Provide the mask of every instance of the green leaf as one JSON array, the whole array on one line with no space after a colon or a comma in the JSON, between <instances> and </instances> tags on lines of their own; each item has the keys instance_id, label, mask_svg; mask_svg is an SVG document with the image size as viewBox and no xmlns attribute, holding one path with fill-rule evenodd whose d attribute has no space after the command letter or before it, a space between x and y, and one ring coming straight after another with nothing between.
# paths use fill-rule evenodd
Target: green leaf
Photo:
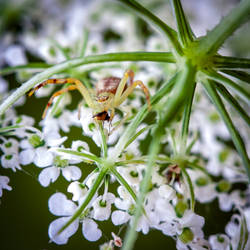
<instances>
[{"instance_id":1,"label":"green leaf","mask_svg":"<svg viewBox=\"0 0 250 250\"><path fill-rule=\"evenodd\" d=\"M147 126L138 131L134 136L132 136L126 144L124 148L124 151L135 139L145 131L150 129L154 126L152 124L151 126Z\"/></svg>"},{"instance_id":2,"label":"green leaf","mask_svg":"<svg viewBox=\"0 0 250 250\"><path fill-rule=\"evenodd\" d=\"M86 29L84 29L83 36L83 41L79 56L80 57L84 57L85 55L86 50L88 41L89 33L90 32Z\"/></svg>"},{"instance_id":3,"label":"green leaf","mask_svg":"<svg viewBox=\"0 0 250 250\"><path fill-rule=\"evenodd\" d=\"M137 201L137 197L132 188L131 187L118 171L114 168L116 167L112 167L111 169L110 167L110 170L114 175L122 186L126 187L125 188L129 193L135 202Z\"/></svg>"},{"instance_id":4,"label":"green leaf","mask_svg":"<svg viewBox=\"0 0 250 250\"><path fill-rule=\"evenodd\" d=\"M191 209L194 213L195 205L195 197L193 185L190 177L185 168L186 167L184 167L180 165L178 166L180 166L182 171L186 178L189 189L191 201Z\"/></svg>"},{"instance_id":5,"label":"green leaf","mask_svg":"<svg viewBox=\"0 0 250 250\"><path fill-rule=\"evenodd\" d=\"M189 96L188 95L188 99L184 109L183 116L181 136L182 140L181 145L181 152L185 154L187 141L188 136L189 124L191 113L193 101L196 85L197 84L193 84L192 89L189 91L191 92Z\"/></svg>"},{"instance_id":6,"label":"green leaf","mask_svg":"<svg viewBox=\"0 0 250 250\"><path fill-rule=\"evenodd\" d=\"M250 83L250 74L246 72L242 71L232 70L221 70L221 72L222 72L229 75L234 77L247 83Z\"/></svg>"},{"instance_id":7,"label":"green leaf","mask_svg":"<svg viewBox=\"0 0 250 250\"><path fill-rule=\"evenodd\" d=\"M81 152L68 149L63 149L59 148L55 150L58 152L60 152L73 155L81 157L85 159L87 158L88 160L93 161L97 163L102 163L102 160L98 157L92 154L89 154Z\"/></svg>"},{"instance_id":8,"label":"green leaf","mask_svg":"<svg viewBox=\"0 0 250 250\"><path fill-rule=\"evenodd\" d=\"M214 61L214 66L219 69L227 69L244 68L249 69L250 67L250 59L244 58L229 57L225 56L217 55L213 57Z\"/></svg>"},{"instance_id":9,"label":"green leaf","mask_svg":"<svg viewBox=\"0 0 250 250\"><path fill-rule=\"evenodd\" d=\"M238 131L235 127L229 115L226 110L222 101L220 97L216 91L215 87L208 79L207 81L202 84L205 88L209 97L214 104L217 110L222 118L230 133L235 146L239 154L240 154L245 167L245 169L249 179L250 181L250 163L246 150L245 145Z\"/></svg>"},{"instance_id":10,"label":"green leaf","mask_svg":"<svg viewBox=\"0 0 250 250\"><path fill-rule=\"evenodd\" d=\"M126 5L136 12L144 18L149 21L150 24L153 23L160 29L163 31L171 43L172 46L178 54L182 54L182 50L177 39L177 35L175 30L174 30L169 26L165 23L159 18L147 9L145 8L136 1L132 0L118 0Z\"/></svg>"},{"instance_id":11,"label":"green leaf","mask_svg":"<svg viewBox=\"0 0 250 250\"><path fill-rule=\"evenodd\" d=\"M239 27L243 22L247 20L247 18L250 13L250 1L248 0L242 0L230 13L221 20L217 26L207 33L207 35L205 36L200 40L197 52L203 54L203 55L214 54L223 44L226 39L233 34L234 31L239 28Z\"/></svg>"},{"instance_id":12,"label":"green leaf","mask_svg":"<svg viewBox=\"0 0 250 250\"><path fill-rule=\"evenodd\" d=\"M246 89L242 87L238 84L228 78L227 78L213 70L208 71L204 71L207 77L212 80L216 81L224 85L224 86L228 86L234 91L243 99L248 103L250 99L250 94L249 90Z\"/></svg>"},{"instance_id":13,"label":"green leaf","mask_svg":"<svg viewBox=\"0 0 250 250\"><path fill-rule=\"evenodd\" d=\"M180 0L171 0L174 11L177 25L178 33L179 36L183 46L186 47L194 40L194 36L189 23L186 17L182 7L181 2Z\"/></svg>"},{"instance_id":14,"label":"green leaf","mask_svg":"<svg viewBox=\"0 0 250 250\"><path fill-rule=\"evenodd\" d=\"M39 62L41 63L30 63L23 65L14 66L10 67L7 67L3 69L0 69L0 75L4 75L23 70L37 72L41 71L54 65L43 63Z\"/></svg>"},{"instance_id":15,"label":"green leaf","mask_svg":"<svg viewBox=\"0 0 250 250\"><path fill-rule=\"evenodd\" d=\"M249 126L250 124L250 118L243 108L240 105L237 101L224 86L215 82L213 83L215 84L217 89L224 98L237 112L246 122Z\"/></svg>"}]
</instances>

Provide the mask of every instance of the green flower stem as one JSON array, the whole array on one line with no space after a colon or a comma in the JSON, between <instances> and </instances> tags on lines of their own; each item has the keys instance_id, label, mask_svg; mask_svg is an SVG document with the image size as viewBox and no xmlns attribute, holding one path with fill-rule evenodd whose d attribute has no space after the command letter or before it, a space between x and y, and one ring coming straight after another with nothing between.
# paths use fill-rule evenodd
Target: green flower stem
<instances>
[{"instance_id":1,"label":"green flower stem","mask_svg":"<svg viewBox=\"0 0 250 250\"><path fill-rule=\"evenodd\" d=\"M188 21L185 16L185 14L182 7L181 2L180 0L171 0L171 1L174 11L177 24L178 34L182 43L183 46L185 47L193 41L193 33L190 26Z\"/></svg>"},{"instance_id":2,"label":"green flower stem","mask_svg":"<svg viewBox=\"0 0 250 250\"><path fill-rule=\"evenodd\" d=\"M228 78L227 78L220 74L215 71L212 71L212 70L208 72L205 72L206 76L210 79L218 82L223 84L224 85L228 86L238 94L240 95L242 99L243 99L248 103L250 99L250 95L249 91L248 91Z\"/></svg>"},{"instance_id":3,"label":"green flower stem","mask_svg":"<svg viewBox=\"0 0 250 250\"><path fill-rule=\"evenodd\" d=\"M131 250L136 240L137 236L136 228L143 210L143 205L145 197L150 185L151 177L154 164L158 153L160 148L160 143L159 143L161 136L162 132L161 134L157 129L157 133L154 134L153 139L153 140L150 145L149 153L149 157L145 175L143 179L141 187L141 191L137 201L137 206L135 214L132 218L132 221L131 226L127 232L125 236L124 244L123 245L122 250Z\"/></svg>"},{"instance_id":4,"label":"green flower stem","mask_svg":"<svg viewBox=\"0 0 250 250\"><path fill-rule=\"evenodd\" d=\"M108 167L103 167L100 172L92 186L89 190L84 201L72 216L67 222L65 225L64 224L57 233L58 236L61 232L62 232L74 221L78 218L87 206L94 196L100 186L102 182L105 177L108 170Z\"/></svg>"},{"instance_id":5,"label":"green flower stem","mask_svg":"<svg viewBox=\"0 0 250 250\"><path fill-rule=\"evenodd\" d=\"M235 127L230 117L227 112L221 99L217 93L215 88L213 84L209 81L207 81L203 84L209 96L216 107L228 129L238 153L240 154L244 164L246 172L250 182L250 163L245 147L244 143L238 131Z\"/></svg>"},{"instance_id":6,"label":"green flower stem","mask_svg":"<svg viewBox=\"0 0 250 250\"><path fill-rule=\"evenodd\" d=\"M191 203L191 209L194 213L195 205L195 197L194 190L191 178L190 177L185 168L185 166L179 165L180 166L183 173L187 181L188 186L189 188Z\"/></svg>"},{"instance_id":7,"label":"green flower stem","mask_svg":"<svg viewBox=\"0 0 250 250\"><path fill-rule=\"evenodd\" d=\"M50 41L59 52L60 50L60 52L63 56L65 60L70 60L70 56L69 55L66 51L65 48L62 47L60 43L56 40L54 39L50 39Z\"/></svg>"},{"instance_id":8,"label":"green flower stem","mask_svg":"<svg viewBox=\"0 0 250 250\"><path fill-rule=\"evenodd\" d=\"M110 169L111 173L115 176L120 184L125 187L125 188L129 193L135 202L137 201L137 197L135 193L134 192L134 191L124 178L120 174L115 168L116 167L111 167Z\"/></svg>"},{"instance_id":9,"label":"green flower stem","mask_svg":"<svg viewBox=\"0 0 250 250\"><path fill-rule=\"evenodd\" d=\"M107 158L107 148L106 135L104 133L103 124L101 123L99 123L99 131L101 139L101 144L102 154L104 158Z\"/></svg>"},{"instance_id":10,"label":"green flower stem","mask_svg":"<svg viewBox=\"0 0 250 250\"><path fill-rule=\"evenodd\" d=\"M249 115L246 112L240 105L237 101L223 85L217 83L213 83L215 84L217 89L223 97L237 112L245 121L249 126L250 124L250 119Z\"/></svg>"},{"instance_id":11,"label":"green flower stem","mask_svg":"<svg viewBox=\"0 0 250 250\"><path fill-rule=\"evenodd\" d=\"M144 18L149 21L150 24L153 23L160 29L162 30L169 40L172 46L176 52L180 55L182 54L182 50L178 41L176 31L169 26L165 23L159 18L152 13L137 2L133 0L117 0L121 2L122 2L140 15Z\"/></svg>"},{"instance_id":12,"label":"green flower stem","mask_svg":"<svg viewBox=\"0 0 250 250\"><path fill-rule=\"evenodd\" d=\"M234 77L238 79L247 83L250 83L250 74L246 72L242 71L234 70L222 70L220 71L226 74ZM250 69L250 66L249 67Z\"/></svg>"},{"instance_id":13,"label":"green flower stem","mask_svg":"<svg viewBox=\"0 0 250 250\"><path fill-rule=\"evenodd\" d=\"M0 75L3 75L10 74L17 71L22 70L37 72L38 72L45 69L50 67L54 65L38 62L40 63L30 63L23 65L14 66L10 67L7 67L3 69L0 69Z\"/></svg>"},{"instance_id":14,"label":"green flower stem","mask_svg":"<svg viewBox=\"0 0 250 250\"><path fill-rule=\"evenodd\" d=\"M90 32L86 29L84 29L83 36L83 41L82 46L81 48L79 57L84 57L85 55L86 50L88 41L89 33Z\"/></svg>"},{"instance_id":15,"label":"green flower stem","mask_svg":"<svg viewBox=\"0 0 250 250\"><path fill-rule=\"evenodd\" d=\"M193 84L192 88L190 91L190 96L188 96L187 104L185 106L183 115L183 119L181 135L181 143L180 152L181 154L185 154L186 152L187 140L188 136L189 124L191 113L193 101L196 85L197 84Z\"/></svg>"},{"instance_id":16,"label":"green flower stem","mask_svg":"<svg viewBox=\"0 0 250 250\"><path fill-rule=\"evenodd\" d=\"M146 159L133 159L131 160L119 161L115 163L115 166L128 166L130 164L145 164L147 162Z\"/></svg>"},{"instance_id":17,"label":"green flower stem","mask_svg":"<svg viewBox=\"0 0 250 250\"><path fill-rule=\"evenodd\" d=\"M60 152L73 155L76 156L83 157L84 159L86 158L91 161L93 161L100 164L102 163L102 160L98 157L94 155L81 152L67 149L63 149L59 148L58 150L57 148L57 152Z\"/></svg>"},{"instance_id":18,"label":"green flower stem","mask_svg":"<svg viewBox=\"0 0 250 250\"><path fill-rule=\"evenodd\" d=\"M153 126L147 126L143 128L139 131L133 136L131 137L127 143L124 148L125 149L140 135L147 130L151 129Z\"/></svg>"},{"instance_id":19,"label":"green flower stem","mask_svg":"<svg viewBox=\"0 0 250 250\"><path fill-rule=\"evenodd\" d=\"M160 141L161 137L165 130L164 128L173 120L180 109L183 105L187 97L190 93L190 85L192 86L194 84L195 72L195 68L187 61L182 71L178 76L175 87L173 89L170 96L167 100L165 105L167 108L165 112L163 112L164 116L162 120L160 120L157 127L154 132L153 136L153 140L150 145L148 163L146 169L145 175L142 182L141 191L137 203L137 208L134 216L132 220L132 225L129 229L126 234L125 239L123 250L128 250L132 249L137 236L136 228L142 212L143 203L150 184L152 173L153 167L156 161L159 152L160 146Z\"/></svg>"},{"instance_id":20,"label":"green flower stem","mask_svg":"<svg viewBox=\"0 0 250 250\"><path fill-rule=\"evenodd\" d=\"M245 21L247 17L250 13L250 1L248 0L242 0L237 7L234 8L228 15L224 17L216 27L210 31L208 33L205 37L203 37L199 43L197 50L198 54L200 54L200 53L204 55L211 54L215 53L222 45L227 38L232 35L233 32Z\"/></svg>"},{"instance_id":21,"label":"green flower stem","mask_svg":"<svg viewBox=\"0 0 250 250\"><path fill-rule=\"evenodd\" d=\"M43 81L47 79L53 75L64 71L70 68L76 67L81 65L95 63L111 62L118 61L145 61L164 62L173 63L176 61L173 57L172 53L158 52L125 52L121 53L112 53L100 55L87 56L83 58L78 58L63 62L45 70L42 72L36 75L26 82L5 100L0 106L0 116L16 101L28 91L38 83Z\"/></svg>"},{"instance_id":22,"label":"green flower stem","mask_svg":"<svg viewBox=\"0 0 250 250\"><path fill-rule=\"evenodd\" d=\"M3 133L4 133L8 132L17 128L20 128L24 126L18 125L11 125L13 126L9 126L1 128L0 129L0 134Z\"/></svg>"},{"instance_id":23,"label":"green flower stem","mask_svg":"<svg viewBox=\"0 0 250 250\"><path fill-rule=\"evenodd\" d=\"M207 176L209 177L209 180L211 180L210 174L209 174L205 168L196 163L190 162L192 161L188 161L187 160L186 165L192 167L190 168L194 168L201 171L202 172Z\"/></svg>"},{"instance_id":24,"label":"green flower stem","mask_svg":"<svg viewBox=\"0 0 250 250\"><path fill-rule=\"evenodd\" d=\"M110 160L115 159L119 156L126 146L130 140L134 136L135 132L142 120L146 117L148 109L148 106L145 104L130 123L120 138L113 151L110 156ZM172 88L177 78L178 73L176 75L163 85L161 89L157 91L157 92L151 100L151 103L152 107L159 102L162 97L168 94L168 93Z\"/></svg>"},{"instance_id":25,"label":"green flower stem","mask_svg":"<svg viewBox=\"0 0 250 250\"><path fill-rule=\"evenodd\" d=\"M219 69L232 69L239 68L243 69L244 68L249 69L250 67L250 59L244 58L242 58L230 57L217 55L213 57L214 61L214 66Z\"/></svg>"}]
</instances>

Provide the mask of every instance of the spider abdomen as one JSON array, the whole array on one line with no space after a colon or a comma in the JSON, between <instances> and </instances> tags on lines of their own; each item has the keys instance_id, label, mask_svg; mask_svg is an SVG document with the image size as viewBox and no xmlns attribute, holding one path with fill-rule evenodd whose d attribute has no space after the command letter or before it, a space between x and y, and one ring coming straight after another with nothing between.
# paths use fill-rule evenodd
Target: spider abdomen
<instances>
[{"instance_id":1,"label":"spider abdomen","mask_svg":"<svg viewBox=\"0 0 250 250\"><path fill-rule=\"evenodd\" d=\"M117 77L107 77L98 81L97 85L96 86L97 95L98 95L105 92L115 94L119 84L121 80L121 78Z\"/></svg>"}]
</instances>

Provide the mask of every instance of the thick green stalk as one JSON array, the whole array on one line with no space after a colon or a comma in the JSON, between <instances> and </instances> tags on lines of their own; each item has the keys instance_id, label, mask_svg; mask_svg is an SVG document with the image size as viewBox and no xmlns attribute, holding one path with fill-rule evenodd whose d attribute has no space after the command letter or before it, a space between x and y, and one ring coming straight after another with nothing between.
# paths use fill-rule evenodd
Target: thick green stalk
<instances>
[{"instance_id":1,"label":"thick green stalk","mask_svg":"<svg viewBox=\"0 0 250 250\"><path fill-rule=\"evenodd\" d=\"M248 103L250 99L250 91L244 88L240 85L236 83L230 79L220 74L213 70L208 71L210 72L205 72L206 76L211 80L213 80L217 82L221 83L225 86L228 86L234 91L243 99Z\"/></svg>"},{"instance_id":2,"label":"thick green stalk","mask_svg":"<svg viewBox=\"0 0 250 250\"><path fill-rule=\"evenodd\" d=\"M250 74L246 72L242 71L234 70L222 70L220 71L226 74L234 77L238 79L247 83L250 83ZM249 67L250 69L250 66Z\"/></svg>"},{"instance_id":3,"label":"thick green stalk","mask_svg":"<svg viewBox=\"0 0 250 250\"><path fill-rule=\"evenodd\" d=\"M239 68L243 69L244 68L249 69L250 67L250 59L246 58L244 58L230 57L226 56L217 55L213 57L213 63L216 68L221 69L235 69Z\"/></svg>"},{"instance_id":4,"label":"thick green stalk","mask_svg":"<svg viewBox=\"0 0 250 250\"><path fill-rule=\"evenodd\" d=\"M213 102L222 118L230 133L235 146L239 154L240 154L245 167L246 172L250 182L250 163L246 149L243 141L238 131L235 127L229 115L226 110L222 101L219 95L218 95L214 86L210 81L207 81L203 84L207 92L209 97L210 97L212 102Z\"/></svg>"},{"instance_id":5,"label":"thick green stalk","mask_svg":"<svg viewBox=\"0 0 250 250\"><path fill-rule=\"evenodd\" d=\"M172 46L177 53L181 55L182 54L182 50L178 41L176 31L169 26L147 9L145 8L137 2L133 0L117 0L121 2L122 2L133 10L135 11L144 18L149 21L150 24L153 23L160 29L162 30L169 40Z\"/></svg>"},{"instance_id":6,"label":"thick green stalk","mask_svg":"<svg viewBox=\"0 0 250 250\"><path fill-rule=\"evenodd\" d=\"M183 119L181 135L182 140L181 141L181 155L182 153L184 154L186 150L187 141L188 135L189 124L191 113L193 101L196 85L195 83L192 87L191 91L190 96L188 96L187 104L185 106L183 115Z\"/></svg>"},{"instance_id":7,"label":"thick green stalk","mask_svg":"<svg viewBox=\"0 0 250 250\"><path fill-rule=\"evenodd\" d=\"M176 117L176 115L182 107L186 99L190 94L190 85L192 86L194 84L195 72L195 68L187 61L182 72L181 71L176 82L176 85L172 91L170 96L167 100L164 106L168 108L163 112L164 116L163 119L159 121L158 125L154 132L153 136L153 140L150 145L148 163L146 168L146 172L142 182L141 191L138 199L136 212L132 220L132 225L126 234L125 239L123 250L128 250L132 249L136 239L137 235L136 230L142 211L144 200L149 187L153 169L153 167L156 161L160 147L160 141L161 137L165 130L164 128Z\"/></svg>"},{"instance_id":8,"label":"thick green stalk","mask_svg":"<svg viewBox=\"0 0 250 250\"><path fill-rule=\"evenodd\" d=\"M121 53L113 53L98 55L87 56L83 58L78 58L63 62L52 67L47 69L44 71L36 75L26 82L6 99L0 106L0 116L14 103L22 96L33 87L38 83L48 79L48 78L57 73L59 73L71 68L86 64L97 63L109 62L120 61L146 61L161 62L165 62L174 63L175 59L173 58L172 53L158 52L125 52Z\"/></svg>"},{"instance_id":9,"label":"thick green stalk","mask_svg":"<svg viewBox=\"0 0 250 250\"><path fill-rule=\"evenodd\" d=\"M144 105L130 123L120 138L114 149L109 157L110 157L110 160L115 159L118 157L127 145L130 140L134 136L135 132L142 120L146 117L148 109L148 105ZM158 103L163 96L168 94L168 93L172 88L177 78L177 74L172 78L168 81L168 82L164 84L160 90L158 90L154 97L151 99L151 103L152 107L157 103Z\"/></svg>"},{"instance_id":10,"label":"thick green stalk","mask_svg":"<svg viewBox=\"0 0 250 250\"><path fill-rule=\"evenodd\" d=\"M177 26L178 34L182 43L183 47L185 47L189 45L193 40L193 33L190 26L188 21L183 10L180 0L172 0L171 2L174 10Z\"/></svg>"},{"instance_id":11,"label":"thick green stalk","mask_svg":"<svg viewBox=\"0 0 250 250\"><path fill-rule=\"evenodd\" d=\"M216 86L216 88L227 102L235 109L240 116L244 119L246 123L250 126L250 120L249 116L246 111L242 108L238 102L223 85L219 84L215 82L214 83Z\"/></svg>"},{"instance_id":12,"label":"thick green stalk","mask_svg":"<svg viewBox=\"0 0 250 250\"><path fill-rule=\"evenodd\" d=\"M135 214L132 220L131 226L127 232L125 237L124 244L122 250L131 250L133 247L137 237L137 234L136 229L143 210L143 206L144 200L150 184L153 167L156 160L156 158L160 148L160 144L159 142L161 138L162 133L156 132L158 133L154 133L153 140L150 145L148 163L146 169L146 173L143 179L141 187L141 191L139 197L137 201L137 206Z\"/></svg>"},{"instance_id":13,"label":"thick green stalk","mask_svg":"<svg viewBox=\"0 0 250 250\"><path fill-rule=\"evenodd\" d=\"M74 221L78 218L87 206L94 196L101 184L108 170L108 168L103 167L100 172L92 186L89 190L86 197L84 201L72 216L62 228L61 227L57 234L59 234L63 231Z\"/></svg>"},{"instance_id":14,"label":"thick green stalk","mask_svg":"<svg viewBox=\"0 0 250 250\"><path fill-rule=\"evenodd\" d=\"M208 33L205 37L202 38L197 49L198 54L206 55L215 53L223 44L226 39L233 34L233 33L247 18L247 17L250 13L250 1L248 0L242 0L237 7L234 8L228 15L223 18L217 26L210 31Z\"/></svg>"}]
</instances>

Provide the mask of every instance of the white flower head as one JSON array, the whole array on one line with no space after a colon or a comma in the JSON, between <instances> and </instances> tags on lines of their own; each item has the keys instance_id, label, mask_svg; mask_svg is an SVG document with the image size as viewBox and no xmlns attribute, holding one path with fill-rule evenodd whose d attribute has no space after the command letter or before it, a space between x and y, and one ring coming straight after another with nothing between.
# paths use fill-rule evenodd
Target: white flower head
<instances>
[{"instance_id":1,"label":"white flower head","mask_svg":"<svg viewBox=\"0 0 250 250\"><path fill-rule=\"evenodd\" d=\"M114 194L110 193L106 193L105 196L100 196L96 198L92 205L94 209L93 212L93 218L97 220L102 221L106 220L110 217L111 211L111 204L114 202L115 198Z\"/></svg>"},{"instance_id":2,"label":"white flower head","mask_svg":"<svg viewBox=\"0 0 250 250\"><path fill-rule=\"evenodd\" d=\"M52 241L58 244L66 244L71 236L77 231L79 224L80 220L78 219L72 222L65 230L58 234L59 230L64 226L77 209L76 204L71 201L67 199L65 195L61 193L56 193L50 197L49 202L49 210L54 214L58 216L64 216L57 219L52 222L49 227L49 235ZM90 241L96 241L103 235L97 224L93 220L85 217L82 221L82 232L85 238Z\"/></svg>"}]
</instances>

